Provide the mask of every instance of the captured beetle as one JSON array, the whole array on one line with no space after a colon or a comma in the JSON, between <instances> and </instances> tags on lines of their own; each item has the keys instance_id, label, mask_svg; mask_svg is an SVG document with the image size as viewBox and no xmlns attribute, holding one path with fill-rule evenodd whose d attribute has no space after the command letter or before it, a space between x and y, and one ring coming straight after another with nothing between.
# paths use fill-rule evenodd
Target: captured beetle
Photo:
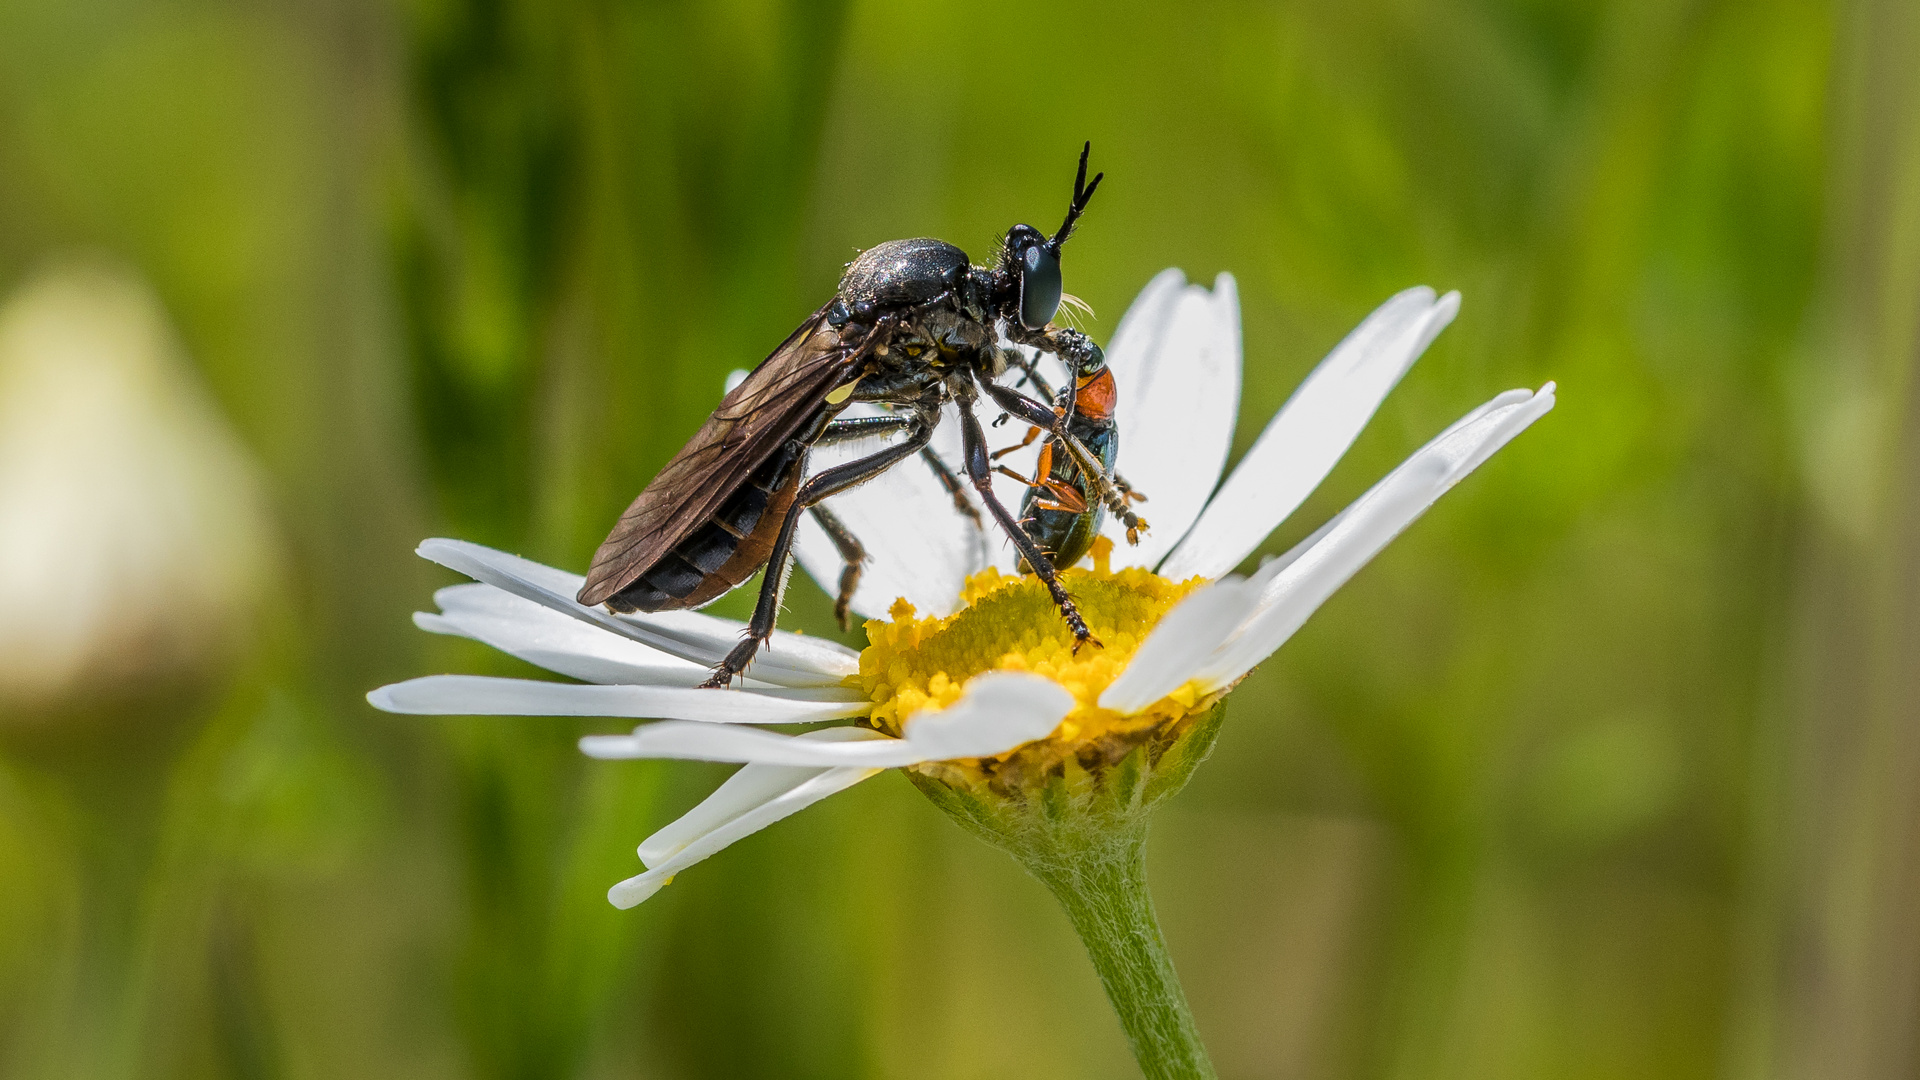
<instances>
[{"instance_id":1,"label":"captured beetle","mask_svg":"<svg viewBox=\"0 0 1920 1080\"><path fill-rule=\"evenodd\" d=\"M1049 559L991 491L992 468L974 405L982 392L1000 409L1052 433L1052 439L1090 467L1092 486L1111 493L1110 478L1072 432L1075 382L1069 382L1057 402L1042 403L995 382L1012 361L1028 366L1002 339L1056 355L1075 373L1104 369L1103 351L1083 333L1050 325L1062 298L1060 253L1103 176L1087 181L1088 146L1083 148L1068 213L1051 238L1024 224L1009 229L998 261L976 268L961 249L934 239L895 240L867 250L849 265L835 294L725 397L701 428L635 499L598 550L577 600L620 612L677 610L705 605L768 567L748 630L703 685L723 688L744 671L775 626L800 510L814 513L847 563L836 609L843 618L865 554L858 542L820 503L912 456L923 455L964 508L961 481L926 449L945 405L952 401L960 413L966 480L1048 590L1081 646L1094 639ZM807 476L807 457L812 446L884 434L902 436L872 455ZM888 415L837 420L848 402L887 405Z\"/></svg>"},{"instance_id":2,"label":"captured beetle","mask_svg":"<svg viewBox=\"0 0 1920 1080\"><path fill-rule=\"evenodd\" d=\"M1132 512L1130 503L1147 501L1114 472L1119 436L1114 416L1117 399L1116 381L1101 357L1095 365L1072 373L1075 409L1069 418L1063 405L1054 409L1072 440L1050 435L1041 450L1030 478L1001 465L996 471L1029 486L1021 505L1021 526L1058 569L1073 566L1090 551L1109 510L1124 525L1129 543L1136 543L1149 524ZM1043 400L1053 402L1057 396L1029 363L1023 382L1032 382ZM1044 430L1031 425L1024 440L991 455L996 459L1032 444Z\"/></svg>"}]
</instances>

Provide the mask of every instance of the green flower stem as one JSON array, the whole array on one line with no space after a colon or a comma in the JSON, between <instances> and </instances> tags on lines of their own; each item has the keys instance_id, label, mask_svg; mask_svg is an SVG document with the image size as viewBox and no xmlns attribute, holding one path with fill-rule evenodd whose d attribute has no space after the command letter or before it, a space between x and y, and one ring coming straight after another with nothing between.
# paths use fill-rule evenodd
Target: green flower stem
<instances>
[{"instance_id":1,"label":"green flower stem","mask_svg":"<svg viewBox=\"0 0 1920 1080\"><path fill-rule=\"evenodd\" d=\"M1144 851L1151 808L1177 792L1209 752L1225 713L1223 703L1169 731L1152 733L1128 752L1088 767L1075 754L1056 765L1025 771L1009 767L992 783L969 771L934 765L907 771L909 779L958 824L1014 857L1057 896L1087 950L1148 1080L1209 1080L1216 1076L1199 1038L1154 913L1146 881Z\"/></svg>"},{"instance_id":2,"label":"green flower stem","mask_svg":"<svg viewBox=\"0 0 1920 1080\"><path fill-rule=\"evenodd\" d=\"M1109 843L1022 863L1056 895L1086 948L1125 1031L1142 1072L1150 1080L1210 1080L1216 1075L1199 1037L1156 918L1147 887L1144 858L1146 830L1144 818L1135 827L1108 837Z\"/></svg>"}]
</instances>

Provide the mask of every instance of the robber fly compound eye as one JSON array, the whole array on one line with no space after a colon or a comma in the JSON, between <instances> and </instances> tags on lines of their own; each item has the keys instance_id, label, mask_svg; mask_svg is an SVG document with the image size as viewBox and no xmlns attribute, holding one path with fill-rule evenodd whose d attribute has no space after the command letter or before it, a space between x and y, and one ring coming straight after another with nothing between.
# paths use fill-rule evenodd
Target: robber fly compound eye
<instances>
[{"instance_id":1,"label":"robber fly compound eye","mask_svg":"<svg viewBox=\"0 0 1920 1080\"><path fill-rule=\"evenodd\" d=\"M1063 289L1059 257L1044 244L1036 244L1027 248L1020 261L1020 296L1019 301L1020 321L1029 330L1040 330L1050 323L1059 306Z\"/></svg>"}]
</instances>

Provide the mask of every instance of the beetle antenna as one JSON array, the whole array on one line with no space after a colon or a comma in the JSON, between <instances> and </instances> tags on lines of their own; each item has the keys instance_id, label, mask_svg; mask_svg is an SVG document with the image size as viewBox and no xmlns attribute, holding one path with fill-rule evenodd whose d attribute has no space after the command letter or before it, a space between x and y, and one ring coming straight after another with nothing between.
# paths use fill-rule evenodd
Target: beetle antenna
<instances>
[{"instance_id":1,"label":"beetle antenna","mask_svg":"<svg viewBox=\"0 0 1920 1080\"><path fill-rule=\"evenodd\" d=\"M1061 248L1070 237L1078 219L1086 207L1104 176L1103 172L1095 175L1091 183L1087 183L1087 169L1090 150L1090 140L1084 144L1080 157L1072 201L1062 225L1048 242L1048 249L1057 257Z\"/></svg>"}]
</instances>

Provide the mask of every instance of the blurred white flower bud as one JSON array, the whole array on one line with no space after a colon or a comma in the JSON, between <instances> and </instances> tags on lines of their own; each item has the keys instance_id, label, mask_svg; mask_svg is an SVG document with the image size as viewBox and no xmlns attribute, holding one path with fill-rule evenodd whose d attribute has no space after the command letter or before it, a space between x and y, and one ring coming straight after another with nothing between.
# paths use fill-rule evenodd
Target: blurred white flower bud
<instances>
[{"instance_id":1,"label":"blurred white flower bud","mask_svg":"<svg viewBox=\"0 0 1920 1080\"><path fill-rule=\"evenodd\" d=\"M140 280L111 264L70 261L31 278L0 307L0 704L32 705L133 689L143 680L188 674L219 657L245 634L252 609L272 573L274 545L260 480L250 457L186 362L157 298Z\"/></svg>"}]
</instances>

